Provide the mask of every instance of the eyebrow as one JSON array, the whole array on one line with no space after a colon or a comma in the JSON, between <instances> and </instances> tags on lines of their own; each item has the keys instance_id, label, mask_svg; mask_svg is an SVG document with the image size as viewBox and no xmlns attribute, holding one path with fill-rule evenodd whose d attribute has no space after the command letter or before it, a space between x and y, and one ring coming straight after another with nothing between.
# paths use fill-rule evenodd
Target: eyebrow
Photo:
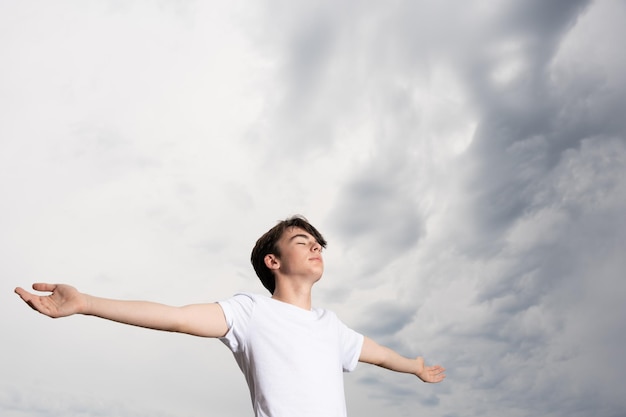
<instances>
[{"instance_id":1,"label":"eyebrow","mask_svg":"<svg viewBox=\"0 0 626 417\"><path fill-rule=\"evenodd\" d=\"M296 238L305 238L306 240L310 240L309 236L305 234L297 234L293 236L288 240L291 241Z\"/></svg>"}]
</instances>

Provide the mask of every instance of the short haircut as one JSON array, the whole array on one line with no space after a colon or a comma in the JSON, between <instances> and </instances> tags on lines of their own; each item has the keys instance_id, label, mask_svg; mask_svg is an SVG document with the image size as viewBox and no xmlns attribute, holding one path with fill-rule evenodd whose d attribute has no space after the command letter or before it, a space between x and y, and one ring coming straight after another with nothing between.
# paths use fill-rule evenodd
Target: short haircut
<instances>
[{"instance_id":1,"label":"short haircut","mask_svg":"<svg viewBox=\"0 0 626 417\"><path fill-rule=\"evenodd\" d=\"M273 294L275 290L275 277L273 271L266 266L264 258L269 254L273 254L279 258L281 255L278 246L278 242L286 230L293 227L301 228L314 237L317 242L325 249L327 242L315 227L310 224L306 218L300 215L296 215L280 222L258 239L251 253L251 262L257 275L265 288Z\"/></svg>"}]
</instances>

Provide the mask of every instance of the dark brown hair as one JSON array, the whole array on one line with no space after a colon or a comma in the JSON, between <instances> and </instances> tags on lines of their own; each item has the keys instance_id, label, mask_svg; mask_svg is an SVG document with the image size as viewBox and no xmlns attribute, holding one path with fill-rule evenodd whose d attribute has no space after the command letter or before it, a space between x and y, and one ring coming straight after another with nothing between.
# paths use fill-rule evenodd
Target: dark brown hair
<instances>
[{"instance_id":1,"label":"dark brown hair","mask_svg":"<svg viewBox=\"0 0 626 417\"><path fill-rule=\"evenodd\" d=\"M314 226L309 223L307 219L302 216L298 215L281 221L258 239L251 253L251 262L257 275L260 279L264 287L269 290L272 295L275 290L275 278L272 270L265 265L265 255L272 254L280 258L280 252L277 244L285 231L290 228L295 227L301 228L313 236L320 245L325 248L327 243L323 237Z\"/></svg>"}]
</instances>

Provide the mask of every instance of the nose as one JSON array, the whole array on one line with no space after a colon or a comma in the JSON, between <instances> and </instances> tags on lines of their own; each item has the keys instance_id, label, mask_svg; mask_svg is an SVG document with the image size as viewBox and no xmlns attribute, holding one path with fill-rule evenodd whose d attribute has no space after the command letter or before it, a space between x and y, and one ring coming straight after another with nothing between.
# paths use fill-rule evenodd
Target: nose
<instances>
[{"instance_id":1,"label":"nose","mask_svg":"<svg viewBox=\"0 0 626 417\"><path fill-rule=\"evenodd\" d=\"M318 252L321 251L321 246L316 240L313 245L312 249L314 252Z\"/></svg>"}]
</instances>

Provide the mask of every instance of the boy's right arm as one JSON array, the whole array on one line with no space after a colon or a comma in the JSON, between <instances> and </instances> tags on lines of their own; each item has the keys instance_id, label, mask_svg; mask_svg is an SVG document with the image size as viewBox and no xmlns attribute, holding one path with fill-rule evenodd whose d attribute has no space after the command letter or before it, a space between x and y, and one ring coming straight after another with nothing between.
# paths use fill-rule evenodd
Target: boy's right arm
<instances>
[{"instance_id":1,"label":"boy's right arm","mask_svg":"<svg viewBox=\"0 0 626 417\"><path fill-rule=\"evenodd\" d=\"M49 317L56 318L77 314L91 315L126 324L159 330L184 333L204 337L223 337L229 330L222 310L218 303L204 304L197 304L180 307L174 307L152 302L140 301L129 301L106 299L81 293L71 286L60 284L49 284L40 283L32 285L35 291L51 292L46 296L38 296L18 287L15 291L31 308Z\"/></svg>"}]
</instances>

